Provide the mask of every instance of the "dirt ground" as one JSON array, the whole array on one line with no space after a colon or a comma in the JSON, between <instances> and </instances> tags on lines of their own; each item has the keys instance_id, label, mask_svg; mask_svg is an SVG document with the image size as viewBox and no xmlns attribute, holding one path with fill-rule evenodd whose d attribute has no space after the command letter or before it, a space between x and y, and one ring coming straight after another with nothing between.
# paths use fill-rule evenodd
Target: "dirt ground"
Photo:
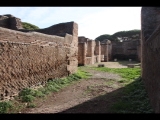
<instances>
[{"instance_id":1,"label":"dirt ground","mask_svg":"<svg viewBox=\"0 0 160 120\"><path fill-rule=\"evenodd\" d=\"M50 94L47 98L41 100L37 100L35 101L36 107L34 108L27 108L21 111L21 113L110 113L110 108L112 104L120 98L121 94L121 84L117 81L121 79L120 75L115 74L97 71L90 69L92 68L86 67L82 67L83 70L88 72L93 75L88 79L83 79L72 84L55 93ZM105 67L114 68L126 68L128 63L136 64L136 62L129 62L125 61L127 62L103 62L99 64L105 64ZM95 65L89 65L92 66L98 66L98 64L93 64Z\"/></svg>"}]
</instances>

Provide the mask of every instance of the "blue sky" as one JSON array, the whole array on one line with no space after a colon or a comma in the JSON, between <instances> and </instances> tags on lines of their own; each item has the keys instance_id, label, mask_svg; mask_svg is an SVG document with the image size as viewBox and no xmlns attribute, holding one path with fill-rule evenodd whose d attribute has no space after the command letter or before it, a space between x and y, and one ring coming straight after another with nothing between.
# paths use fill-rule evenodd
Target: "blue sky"
<instances>
[{"instance_id":1,"label":"blue sky","mask_svg":"<svg viewBox=\"0 0 160 120\"><path fill-rule=\"evenodd\" d=\"M141 7L0 7L0 15L9 14L11 14L19 18L24 22L28 22L37 26L40 28L44 28L52 26L52 25L64 22L68 22L73 21L77 23L78 25L78 36L84 36L93 40L97 37L103 34L113 34L119 31L131 30L136 29L141 29Z\"/></svg>"}]
</instances>

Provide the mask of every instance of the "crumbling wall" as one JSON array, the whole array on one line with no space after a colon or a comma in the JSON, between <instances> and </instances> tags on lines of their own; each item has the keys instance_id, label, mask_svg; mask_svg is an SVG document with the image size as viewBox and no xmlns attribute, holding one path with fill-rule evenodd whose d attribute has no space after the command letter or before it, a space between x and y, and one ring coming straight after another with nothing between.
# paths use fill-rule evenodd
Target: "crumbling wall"
<instances>
[{"instance_id":1,"label":"crumbling wall","mask_svg":"<svg viewBox=\"0 0 160 120\"><path fill-rule=\"evenodd\" d=\"M137 61L140 62L141 62L141 42L137 43L137 54L138 56Z\"/></svg>"},{"instance_id":2,"label":"crumbling wall","mask_svg":"<svg viewBox=\"0 0 160 120\"><path fill-rule=\"evenodd\" d=\"M152 106L156 113L160 113L160 77L159 73L160 63L160 39L159 41L160 35L160 7L142 7L141 12L141 35L142 33L141 39L141 43L142 51L141 55L142 57L141 61L142 67L142 78L145 84L146 88L148 92L149 97L151 101Z\"/></svg>"},{"instance_id":3,"label":"crumbling wall","mask_svg":"<svg viewBox=\"0 0 160 120\"><path fill-rule=\"evenodd\" d=\"M139 60L140 54L140 45L139 47L140 40L127 40L129 41L117 42L112 42L112 55L113 59L116 58L122 60L129 60L127 59Z\"/></svg>"},{"instance_id":4,"label":"crumbling wall","mask_svg":"<svg viewBox=\"0 0 160 120\"><path fill-rule=\"evenodd\" d=\"M100 63L101 61L101 48L100 41L95 41L96 46L95 47L95 54L96 58L95 62L96 62Z\"/></svg>"},{"instance_id":5,"label":"crumbling wall","mask_svg":"<svg viewBox=\"0 0 160 120\"><path fill-rule=\"evenodd\" d=\"M31 30L19 29L19 31L26 32L37 32L46 34L51 35L55 35L64 37L66 33L70 34L74 36L74 35L78 35L77 28L78 30L78 27L76 23L72 21L72 22L61 23L53 25L49 27L43 29Z\"/></svg>"},{"instance_id":6,"label":"crumbling wall","mask_svg":"<svg viewBox=\"0 0 160 120\"><path fill-rule=\"evenodd\" d=\"M0 27L2 27L14 30L23 29L21 21L21 19L17 18L12 15L8 14L4 15L0 15Z\"/></svg>"},{"instance_id":7,"label":"crumbling wall","mask_svg":"<svg viewBox=\"0 0 160 120\"><path fill-rule=\"evenodd\" d=\"M103 40L101 43L101 55L105 56L104 57L104 60L102 61L107 62L112 59L112 53L111 55L112 51L112 45L110 40L106 39L107 40Z\"/></svg>"},{"instance_id":8,"label":"crumbling wall","mask_svg":"<svg viewBox=\"0 0 160 120\"><path fill-rule=\"evenodd\" d=\"M0 27L0 61L1 59L0 68L0 100L8 99L18 94L18 92L24 88L38 85L43 84L50 78L58 78L66 76L73 73L77 71L78 59L78 26L76 23L72 23L77 27L69 28L73 30L72 34L74 34L74 36L69 34L65 34L64 37L57 36L51 35L47 35L40 33L35 32L25 33Z\"/></svg>"},{"instance_id":9,"label":"crumbling wall","mask_svg":"<svg viewBox=\"0 0 160 120\"><path fill-rule=\"evenodd\" d=\"M87 56L85 56L91 58L90 64L94 64L95 62L95 58L94 54L95 48L95 41L93 40L88 40L87 45Z\"/></svg>"},{"instance_id":10,"label":"crumbling wall","mask_svg":"<svg viewBox=\"0 0 160 120\"><path fill-rule=\"evenodd\" d=\"M81 65L79 66L83 65L83 66L87 63L85 61L86 57L86 53L87 47L85 42L83 43L78 43L78 65Z\"/></svg>"},{"instance_id":11,"label":"crumbling wall","mask_svg":"<svg viewBox=\"0 0 160 120\"><path fill-rule=\"evenodd\" d=\"M100 62L101 58L101 57L100 53L101 54L100 50L101 46L100 48L100 44L97 40L97 42L94 40L89 39L84 37L85 36L80 36L82 37L78 37L78 44L79 42L78 47L78 64L81 65L86 65L93 64L99 62Z\"/></svg>"},{"instance_id":12,"label":"crumbling wall","mask_svg":"<svg viewBox=\"0 0 160 120\"><path fill-rule=\"evenodd\" d=\"M7 16L0 15L0 27L9 28L9 20Z\"/></svg>"},{"instance_id":13,"label":"crumbling wall","mask_svg":"<svg viewBox=\"0 0 160 120\"><path fill-rule=\"evenodd\" d=\"M82 66L80 65L86 65L86 61L87 49L87 44L88 38L86 38L83 36L79 37L78 38L78 65Z\"/></svg>"},{"instance_id":14,"label":"crumbling wall","mask_svg":"<svg viewBox=\"0 0 160 120\"><path fill-rule=\"evenodd\" d=\"M74 65L77 64L78 60L78 28L78 24L72 21L72 22L61 23L53 25L50 27L42 29L32 30L18 29L18 31L27 32L37 32L49 35L56 35L58 36L65 37L66 33L72 35L72 38L70 39L73 39L71 43L72 46L77 46L77 47L75 47L73 51L71 49L70 53L71 51L71 55L75 56L73 57L70 56L70 59L72 59L70 62L70 66L68 66L68 70L69 68L72 74L75 70L76 68L77 70L77 66ZM75 61L77 62L74 62Z\"/></svg>"}]
</instances>

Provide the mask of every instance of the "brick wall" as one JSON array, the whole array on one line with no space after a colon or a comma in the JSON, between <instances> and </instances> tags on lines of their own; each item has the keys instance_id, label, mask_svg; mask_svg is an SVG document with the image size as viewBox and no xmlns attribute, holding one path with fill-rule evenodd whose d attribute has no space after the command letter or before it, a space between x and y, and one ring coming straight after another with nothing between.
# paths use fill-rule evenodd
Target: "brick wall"
<instances>
[{"instance_id":1,"label":"brick wall","mask_svg":"<svg viewBox=\"0 0 160 120\"><path fill-rule=\"evenodd\" d=\"M0 67L0 100L8 99L13 96L17 95L19 91L23 89L23 88L35 86L40 84L44 84L49 78L60 78L66 76L73 73L77 71L78 59L78 39L77 35L78 31L78 26L76 23L72 23L76 26L71 28L73 31L72 35L68 34L65 34L64 37L57 36L53 35L48 35L40 33L35 32L27 33L21 32L0 27L0 62L1 60Z\"/></svg>"},{"instance_id":2,"label":"brick wall","mask_svg":"<svg viewBox=\"0 0 160 120\"><path fill-rule=\"evenodd\" d=\"M86 47L87 47L85 42L83 43L78 43L78 65L85 65L86 61L85 63L86 55Z\"/></svg>"},{"instance_id":3,"label":"brick wall","mask_svg":"<svg viewBox=\"0 0 160 120\"><path fill-rule=\"evenodd\" d=\"M93 64L99 62L97 63L101 62L101 46L99 41L92 40L84 37L85 36L82 36L78 37L78 64L81 65L86 65Z\"/></svg>"},{"instance_id":4,"label":"brick wall","mask_svg":"<svg viewBox=\"0 0 160 120\"><path fill-rule=\"evenodd\" d=\"M96 44L95 49L96 62L100 63L101 61L101 48L100 41L95 41Z\"/></svg>"},{"instance_id":5,"label":"brick wall","mask_svg":"<svg viewBox=\"0 0 160 120\"><path fill-rule=\"evenodd\" d=\"M105 56L104 57L104 60L101 61L107 62L112 59L111 52L112 54L112 45L110 40L106 39L105 41L104 39L101 43L101 55Z\"/></svg>"},{"instance_id":6,"label":"brick wall","mask_svg":"<svg viewBox=\"0 0 160 120\"><path fill-rule=\"evenodd\" d=\"M140 57L140 48L139 43L140 45L140 40L128 40L130 41L116 42L112 42L112 55L113 59L115 58L119 59L124 60L132 59L137 60L139 61Z\"/></svg>"},{"instance_id":7,"label":"brick wall","mask_svg":"<svg viewBox=\"0 0 160 120\"><path fill-rule=\"evenodd\" d=\"M21 21L21 19L17 18L12 15L8 14L4 15L0 15L0 27L2 27L14 30L23 29Z\"/></svg>"},{"instance_id":8,"label":"brick wall","mask_svg":"<svg viewBox=\"0 0 160 120\"><path fill-rule=\"evenodd\" d=\"M160 33L160 11L160 7L142 7L141 12L141 32L142 36L141 41L142 53L141 51L142 60L141 58L142 70L142 78L145 84L146 88L148 92L149 97L151 101L152 106L156 113L160 113L160 77L159 73L160 63L160 39L159 41Z\"/></svg>"}]
</instances>

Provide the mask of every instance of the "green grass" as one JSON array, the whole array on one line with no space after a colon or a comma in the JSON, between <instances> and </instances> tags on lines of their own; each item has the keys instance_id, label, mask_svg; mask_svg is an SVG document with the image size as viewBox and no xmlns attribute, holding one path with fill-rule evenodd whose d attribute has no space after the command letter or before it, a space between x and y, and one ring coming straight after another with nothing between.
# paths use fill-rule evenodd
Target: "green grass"
<instances>
[{"instance_id":1,"label":"green grass","mask_svg":"<svg viewBox=\"0 0 160 120\"><path fill-rule=\"evenodd\" d=\"M35 108L37 106L33 103L29 103L27 106L27 108Z\"/></svg>"},{"instance_id":2,"label":"green grass","mask_svg":"<svg viewBox=\"0 0 160 120\"><path fill-rule=\"evenodd\" d=\"M9 109L13 108L13 104L10 102L0 102L0 113L6 113L10 110Z\"/></svg>"},{"instance_id":3,"label":"green grass","mask_svg":"<svg viewBox=\"0 0 160 120\"><path fill-rule=\"evenodd\" d=\"M23 109L25 105L20 104L22 103L26 103L29 104L25 107L32 108L37 106L33 103L35 99L43 98L44 97L52 92L56 92L65 87L68 85L69 85L83 78L87 78L91 75L90 74L84 71L79 68L77 72L77 73L70 75L67 77L62 78L58 79L51 79L47 82L45 86L40 88L36 90L35 89L27 88L23 89L16 98L19 103L20 101L19 108L18 106L14 106L12 103L12 101L6 102L0 102L0 113L6 113L10 112L10 113L18 111L19 109Z\"/></svg>"},{"instance_id":4,"label":"green grass","mask_svg":"<svg viewBox=\"0 0 160 120\"><path fill-rule=\"evenodd\" d=\"M144 84L141 78L138 78L134 80L135 81L125 86L123 93L123 95L120 100L111 107L113 113L142 113L154 113L153 109L151 108L150 101L149 101L147 93L145 89Z\"/></svg>"},{"instance_id":5,"label":"green grass","mask_svg":"<svg viewBox=\"0 0 160 120\"><path fill-rule=\"evenodd\" d=\"M126 84L130 83L134 81L134 79L138 78L140 76L141 70L140 68L114 68L100 67L92 67L93 69L101 71L115 73L120 75L123 79L118 82L120 82Z\"/></svg>"},{"instance_id":6,"label":"green grass","mask_svg":"<svg viewBox=\"0 0 160 120\"><path fill-rule=\"evenodd\" d=\"M120 99L114 104L113 104L111 108L110 108L112 113L154 113L154 112L150 104L150 102L148 98L147 92L146 92L144 84L142 79L140 75L141 71L141 69L139 68L107 68L105 67L101 68L93 67L91 68L97 70L101 71L110 72L119 74L122 78L122 79L118 81L118 82L122 84L123 88L123 93Z\"/></svg>"}]
</instances>

